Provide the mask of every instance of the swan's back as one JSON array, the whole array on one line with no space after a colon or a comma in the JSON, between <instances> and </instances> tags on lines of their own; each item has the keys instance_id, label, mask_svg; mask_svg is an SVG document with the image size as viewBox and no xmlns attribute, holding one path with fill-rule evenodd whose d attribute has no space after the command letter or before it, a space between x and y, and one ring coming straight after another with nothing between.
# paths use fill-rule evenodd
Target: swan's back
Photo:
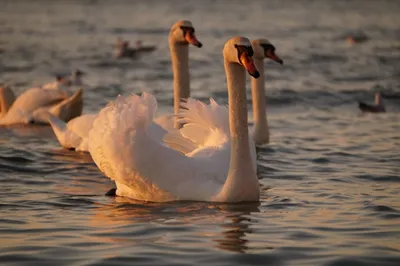
<instances>
[{"instance_id":1,"label":"swan's back","mask_svg":"<svg viewBox=\"0 0 400 266\"><path fill-rule=\"evenodd\" d=\"M84 138L88 137L89 133L93 126L93 123L97 116L97 114L86 114L75 118L71 120L67 123L67 128L72 131L78 135L82 138Z\"/></svg>"},{"instance_id":2,"label":"swan's back","mask_svg":"<svg viewBox=\"0 0 400 266\"><path fill-rule=\"evenodd\" d=\"M40 88L31 88L24 92L15 100L14 104L10 107L9 113L11 113L15 110L22 110L28 113L32 112L38 108L52 105L63 100L68 97L64 91L56 90L44 90Z\"/></svg>"}]
</instances>

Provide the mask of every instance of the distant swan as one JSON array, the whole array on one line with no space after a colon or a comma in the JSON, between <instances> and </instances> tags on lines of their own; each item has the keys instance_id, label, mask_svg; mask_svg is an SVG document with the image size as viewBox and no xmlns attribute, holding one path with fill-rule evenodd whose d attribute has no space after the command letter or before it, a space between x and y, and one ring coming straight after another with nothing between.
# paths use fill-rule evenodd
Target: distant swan
<instances>
[{"instance_id":1,"label":"distant swan","mask_svg":"<svg viewBox=\"0 0 400 266\"><path fill-rule=\"evenodd\" d=\"M179 21L172 25L169 37L169 43L174 75L174 96L175 112L179 112L180 99L190 97L189 57L189 52L188 45L191 44L201 48L203 46L197 39L194 33L195 31L191 21L184 21ZM72 120L67 124L56 117L52 115L49 119L49 122L52 127L59 142L64 148L70 149L74 149L78 151L88 151L87 144L87 137L92 127L93 121L97 115L93 114L89 114L87 115L83 115ZM160 140L162 139L166 130L173 128L173 116L169 115L157 117L155 122L158 126L151 127L155 130L154 131L152 136ZM160 126L163 130L159 129Z\"/></svg>"},{"instance_id":2,"label":"distant swan","mask_svg":"<svg viewBox=\"0 0 400 266\"><path fill-rule=\"evenodd\" d=\"M190 155L185 155L153 139L149 134L157 107L157 103L154 97L146 93L141 96L133 95L126 97L120 97L102 109L95 121L92 129L89 134L89 151L95 163L105 175L116 182L117 189L115 194L140 200L160 202L178 200L189 200L223 202L258 201L260 193L259 184L251 155L247 122L247 106L245 82L245 69L253 76L257 78L259 74L252 59L253 51L250 41L243 37L234 37L226 42L223 51L225 71L227 78L229 103L228 110L212 101L211 108L200 108L206 113L199 113L195 110L187 110L187 120L191 122L187 124L181 129L202 145ZM224 147L230 145L230 159L229 168L223 161L220 166L216 163L208 167L210 160L217 161L220 148ZM224 114L228 114L229 122L227 120Z\"/></svg>"},{"instance_id":3,"label":"distant swan","mask_svg":"<svg viewBox=\"0 0 400 266\"><path fill-rule=\"evenodd\" d=\"M359 102L359 109L363 112L371 112L375 113L382 112L386 112L386 111L385 107L381 98L381 94L378 92L376 92L375 95L374 105L367 104L363 102Z\"/></svg>"},{"instance_id":4,"label":"distant swan","mask_svg":"<svg viewBox=\"0 0 400 266\"><path fill-rule=\"evenodd\" d=\"M12 90L7 87L0 87L0 125L24 124L35 123L45 124L48 123L48 113L50 113L62 120L67 121L80 114L82 110L83 101L82 98L82 89L77 90L71 97L64 90L45 90L41 88L32 88L24 92L17 98L15 96Z\"/></svg>"},{"instance_id":5,"label":"distant swan","mask_svg":"<svg viewBox=\"0 0 400 266\"><path fill-rule=\"evenodd\" d=\"M78 69L77 69L72 72L71 77L67 77L59 75L56 78L56 80L57 81L45 84L40 88L47 89L59 89L68 90L66 89L72 86L81 86L83 85L82 78L85 74L86 73Z\"/></svg>"},{"instance_id":6,"label":"distant swan","mask_svg":"<svg viewBox=\"0 0 400 266\"><path fill-rule=\"evenodd\" d=\"M268 58L281 64L284 62L275 54L275 48L268 40L264 39L257 39L251 41L254 52L254 62L256 66L260 73L260 77L256 79L251 77L252 101L253 109L254 125L252 134L252 138L256 145L269 144L270 137L269 128L266 115L265 91L264 68L264 59Z\"/></svg>"},{"instance_id":7,"label":"distant swan","mask_svg":"<svg viewBox=\"0 0 400 266\"><path fill-rule=\"evenodd\" d=\"M129 58L133 59L135 58L139 55L143 53L148 53L154 51L156 48L156 46L144 46L140 40L136 41L136 43L135 47L130 47L128 41L125 41L119 38L117 39L116 48L116 58Z\"/></svg>"}]
</instances>

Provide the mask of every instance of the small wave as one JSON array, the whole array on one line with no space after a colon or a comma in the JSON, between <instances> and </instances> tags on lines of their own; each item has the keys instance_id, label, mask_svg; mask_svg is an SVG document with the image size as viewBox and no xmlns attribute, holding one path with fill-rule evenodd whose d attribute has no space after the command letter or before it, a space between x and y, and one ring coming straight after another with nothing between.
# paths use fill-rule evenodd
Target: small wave
<instances>
[{"instance_id":1,"label":"small wave","mask_svg":"<svg viewBox=\"0 0 400 266\"><path fill-rule=\"evenodd\" d=\"M360 179L372 181L377 182L400 182L400 177L395 175L391 175L381 176L364 174L363 175L359 175L355 176L355 177Z\"/></svg>"}]
</instances>

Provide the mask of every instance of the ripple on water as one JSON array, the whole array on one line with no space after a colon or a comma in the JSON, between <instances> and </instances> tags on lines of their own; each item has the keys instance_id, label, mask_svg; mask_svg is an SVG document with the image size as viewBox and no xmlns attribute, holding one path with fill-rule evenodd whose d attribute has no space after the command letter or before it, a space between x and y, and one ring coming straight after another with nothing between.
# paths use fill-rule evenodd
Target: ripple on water
<instances>
[{"instance_id":1,"label":"ripple on water","mask_svg":"<svg viewBox=\"0 0 400 266\"><path fill-rule=\"evenodd\" d=\"M398 193L400 156L397 150L399 146L399 46L392 44L398 42L399 7L396 1L308 1L306 6L303 1L180 1L119 1L30 1L9 1L2 7L0 49L0 83L7 83L18 94L35 85L52 81L57 73L68 73L76 66L85 70L84 112L97 112L119 94L139 93L144 90L155 94L161 113L171 110L173 101L171 60L168 48L168 35L170 23L188 13L196 27L196 34L204 44L202 50L189 46L192 96L207 103L211 96L224 105L228 98L221 54L222 43L232 36L246 31L249 37L267 37L273 44L286 64L265 61L266 100L271 143L257 149L259 182L261 186L261 199L260 203L226 204L190 202L152 203L103 196L114 184L100 172L88 154L66 151L60 147L50 127L36 126L0 127L0 240L0 262L9 265L248 265L400 265L398 237L400 203ZM133 60L118 60L113 57L112 50L117 37L129 40L141 39L146 43L157 45L157 51ZM359 115L357 101L373 102L373 92L381 91L388 113ZM345 43L350 28L358 28L368 35L368 42L350 45ZM248 107L251 108L251 94L248 87Z\"/></svg>"}]
</instances>

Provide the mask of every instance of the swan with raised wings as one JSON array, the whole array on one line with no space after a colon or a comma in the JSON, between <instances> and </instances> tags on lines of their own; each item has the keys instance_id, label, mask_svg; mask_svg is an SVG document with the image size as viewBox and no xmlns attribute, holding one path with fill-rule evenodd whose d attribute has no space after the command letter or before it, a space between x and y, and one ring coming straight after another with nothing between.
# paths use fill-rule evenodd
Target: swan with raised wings
<instances>
[{"instance_id":1,"label":"swan with raised wings","mask_svg":"<svg viewBox=\"0 0 400 266\"><path fill-rule=\"evenodd\" d=\"M254 52L254 62L256 66L260 73L260 77L256 79L251 77L252 104L253 106L253 113L254 125L252 133L252 139L256 145L268 144L270 139L270 135L268 123L266 114L265 91L264 66L264 59L268 58L281 64L284 62L275 54L275 47L268 40L264 39L256 39L251 41Z\"/></svg>"},{"instance_id":2,"label":"swan with raised wings","mask_svg":"<svg viewBox=\"0 0 400 266\"><path fill-rule=\"evenodd\" d=\"M45 90L41 88L32 88L24 92L17 99L11 89L5 86L0 88L0 125L24 124L35 123L44 124L48 123L48 113L50 113L62 120L67 121L80 114L82 109L83 102L82 97L82 89L77 90L74 94L70 96L63 90Z\"/></svg>"},{"instance_id":3,"label":"swan with raised wings","mask_svg":"<svg viewBox=\"0 0 400 266\"><path fill-rule=\"evenodd\" d=\"M154 97L146 93L141 96L133 95L126 97L120 97L102 109L95 121L92 129L89 134L89 151L95 163L105 175L116 182L116 194L140 200L161 202L165 201L186 200L225 202L258 201L260 193L259 184L250 151L250 146L247 122L247 104L245 86L245 69L254 77L259 77L259 73L252 60L253 51L250 41L244 37L234 37L226 42L223 51L225 71L227 78L229 104L227 109L214 103L212 108L208 108L209 112L203 114L192 121L187 133L204 144L189 155L185 155L152 138L149 134L149 127L154 124L153 120L157 107L157 103ZM216 163L211 167L206 167L210 157L218 160L218 148L222 148L226 145L230 145L230 160L228 168L222 161L220 169L215 169ZM224 114L228 114L229 122Z\"/></svg>"},{"instance_id":4,"label":"swan with raised wings","mask_svg":"<svg viewBox=\"0 0 400 266\"><path fill-rule=\"evenodd\" d=\"M174 108L176 115L179 110L180 99L190 97L189 59L189 43L197 47L202 47L202 44L196 39L195 30L191 22L186 20L181 20L172 25L169 36L169 44L173 68L174 86ZM86 114L72 120L67 124L54 116L50 116L49 122L53 129L60 144L65 148L70 149L74 149L78 151L88 151L87 144L87 137L92 127L96 114ZM161 141L166 131L173 128L173 115L165 115L156 118L151 133L153 137ZM159 126L165 130L160 130Z\"/></svg>"}]
</instances>

